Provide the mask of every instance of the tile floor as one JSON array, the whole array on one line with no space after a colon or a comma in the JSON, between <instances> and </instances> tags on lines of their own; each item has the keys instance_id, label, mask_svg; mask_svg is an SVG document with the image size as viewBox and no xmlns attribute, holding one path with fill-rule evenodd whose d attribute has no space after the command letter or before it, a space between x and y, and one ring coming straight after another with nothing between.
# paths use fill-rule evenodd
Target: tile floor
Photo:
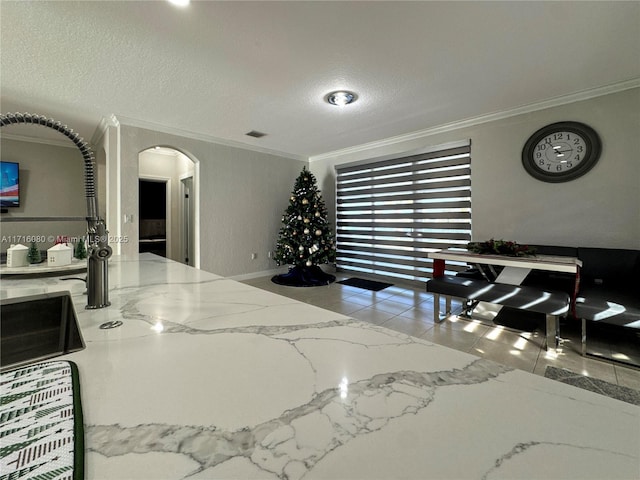
<instances>
[{"instance_id":1,"label":"tile floor","mask_svg":"<svg viewBox=\"0 0 640 480\"><path fill-rule=\"evenodd\" d=\"M625 366L615 362L582 356L580 352L580 338L579 328L561 328L563 342L557 354L549 354L544 349L544 331L524 332L452 316L440 323L433 323L433 296L422 289L397 285L375 292L343 285L337 282L355 275L342 273L336 273L337 281L325 287L289 287L271 283L271 276L245 280L244 283L326 309L344 314L353 318L383 326L442 345L496 361L509 366L543 376L547 365L551 365L620 385L640 390L640 369Z\"/></svg>"}]
</instances>

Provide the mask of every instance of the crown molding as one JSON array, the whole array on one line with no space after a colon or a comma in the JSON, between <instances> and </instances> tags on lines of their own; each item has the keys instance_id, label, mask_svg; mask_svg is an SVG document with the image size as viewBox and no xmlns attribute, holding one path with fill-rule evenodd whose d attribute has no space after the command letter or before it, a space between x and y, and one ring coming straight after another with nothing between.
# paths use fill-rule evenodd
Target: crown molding
<instances>
[{"instance_id":1,"label":"crown molding","mask_svg":"<svg viewBox=\"0 0 640 480\"><path fill-rule=\"evenodd\" d=\"M38 137L34 137L26 135L21 135L1 133L0 137L5 139L54 146L69 148L77 148L77 146L72 142L65 138L58 139ZM114 115L110 115L110 116L102 118L91 139L90 144L95 145L104 134L108 127L118 127L119 123L117 119Z\"/></svg>"},{"instance_id":2,"label":"crown molding","mask_svg":"<svg viewBox=\"0 0 640 480\"><path fill-rule=\"evenodd\" d=\"M57 139L34 137L30 136L1 133L0 138L10 140L32 143L41 144L52 146L68 148L76 149L78 147L68 139Z\"/></svg>"},{"instance_id":3,"label":"crown molding","mask_svg":"<svg viewBox=\"0 0 640 480\"><path fill-rule=\"evenodd\" d=\"M640 87L640 78L635 78L627 81L556 97L507 110L478 116L414 132L329 152L308 157L309 163L313 162L372 150L437 134L498 120L585 100Z\"/></svg>"},{"instance_id":4,"label":"crown molding","mask_svg":"<svg viewBox=\"0 0 640 480\"><path fill-rule=\"evenodd\" d=\"M98 125L91 139L91 144L94 145L98 143L100 139L104 136L106 132L109 127L113 127L117 128L121 125L115 115L111 114L108 116L103 116Z\"/></svg>"},{"instance_id":5,"label":"crown molding","mask_svg":"<svg viewBox=\"0 0 640 480\"><path fill-rule=\"evenodd\" d=\"M263 153L292 159L305 162L308 162L308 157L270 149L235 141L227 140L216 137L154 123L117 115L115 118L119 121L120 125L146 129L154 131L188 138L201 141Z\"/></svg>"}]
</instances>

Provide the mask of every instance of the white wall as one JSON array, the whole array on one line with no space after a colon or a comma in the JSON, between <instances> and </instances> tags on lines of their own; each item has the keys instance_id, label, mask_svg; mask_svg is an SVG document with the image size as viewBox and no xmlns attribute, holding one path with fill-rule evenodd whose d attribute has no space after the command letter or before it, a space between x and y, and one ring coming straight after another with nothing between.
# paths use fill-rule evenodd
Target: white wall
<instances>
[{"instance_id":1,"label":"white wall","mask_svg":"<svg viewBox=\"0 0 640 480\"><path fill-rule=\"evenodd\" d=\"M28 245L28 237L45 238L45 241L37 241L38 246L42 251L54 245L56 236L76 237L85 235L87 231L87 224L85 220L70 222L50 221L26 222L3 221L7 219L14 219L22 217L86 217L87 211L84 176L84 161L81 153L70 140L69 147L8 139L3 137L0 144L3 161L20 162L20 207L8 208L8 213L2 215L0 248L3 254L13 242Z\"/></svg>"},{"instance_id":2,"label":"white wall","mask_svg":"<svg viewBox=\"0 0 640 480\"><path fill-rule=\"evenodd\" d=\"M199 205L200 268L225 276L234 276L272 270L277 267L274 261L267 258L267 252L274 251L282 215L288 204L288 199L296 178L306 163L296 160L125 125L120 125L120 185L122 206L120 214L138 214L138 153L157 145L173 148L184 153L197 162L196 168L199 184L196 188L196 201ZM130 241L121 245L122 254L138 252L138 229L137 222L122 224L120 234L128 237ZM256 260L251 259L252 252L257 254Z\"/></svg>"},{"instance_id":3,"label":"white wall","mask_svg":"<svg viewBox=\"0 0 640 480\"><path fill-rule=\"evenodd\" d=\"M640 128L640 89L636 88L603 96L432 135L403 142L311 162L310 166L326 199L335 198L335 165L395 153L401 156L403 152L471 138L472 172L472 235L475 242L492 238L514 240L522 243L640 249L640 243ZM530 135L547 124L567 120L585 123L597 130L603 144L602 156L596 166L581 178L565 183L555 184L538 181L527 174L521 163L522 148ZM335 227L335 206L328 200L328 207Z\"/></svg>"}]
</instances>

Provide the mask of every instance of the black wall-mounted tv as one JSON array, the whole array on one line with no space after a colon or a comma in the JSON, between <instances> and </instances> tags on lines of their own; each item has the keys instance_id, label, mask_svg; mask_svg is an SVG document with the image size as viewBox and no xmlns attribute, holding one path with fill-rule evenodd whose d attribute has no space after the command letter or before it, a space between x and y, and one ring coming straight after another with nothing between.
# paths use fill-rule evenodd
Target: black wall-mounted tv
<instances>
[{"instance_id":1,"label":"black wall-mounted tv","mask_svg":"<svg viewBox=\"0 0 640 480\"><path fill-rule=\"evenodd\" d=\"M0 161L0 207L20 207L19 181L19 164L15 162Z\"/></svg>"}]
</instances>

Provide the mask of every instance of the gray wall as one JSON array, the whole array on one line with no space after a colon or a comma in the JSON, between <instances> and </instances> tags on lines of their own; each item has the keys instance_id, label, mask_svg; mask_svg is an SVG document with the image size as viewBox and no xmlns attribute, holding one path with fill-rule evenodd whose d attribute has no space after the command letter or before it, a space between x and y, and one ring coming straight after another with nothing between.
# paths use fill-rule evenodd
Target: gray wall
<instances>
[{"instance_id":1,"label":"gray wall","mask_svg":"<svg viewBox=\"0 0 640 480\"><path fill-rule=\"evenodd\" d=\"M3 161L20 162L20 207L8 208L8 213L2 215L2 219L16 219L22 217L50 217L75 216L85 218L87 213L84 184L84 160L78 149L69 140L69 147L15 140L2 137L0 144ZM28 237L46 238L46 241L37 242L40 249L45 250L54 245L56 236L81 236L86 234L87 225L85 220L73 222L48 221L44 222L4 221L0 224L1 234L1 252L5 253L12 243L21 243L29 246Z\"/></svg>"},{"instance_id":2,"label":"gray wall","mask_svg":"<svg viewBox=\"0 0 640 480\"><path fill-rule=\"evenodd\" d=\"M125 125L120 125L120 167L121 215L138 214L138 153L157 145L173 148L183 153L196 162L197 189L196 196L199 201L200 268L225 276L235 276L277 269L275 262L267 258L267 253L274 250L282 215L288 204L288 199L296 178L306 163L296 160ZM121 252L125 254L138 252L138 231L137 222L121 224L119 234L127 237L130 241L121 244ZM251 253L257 253L257 259L251 260Z\"/></svg>"},{"instance_id":3,"label":"gray wall","mask_svg":"<svg viewBox=\"0 0 640 480\"><path fill-rule=\"evenodd\" d=\"M316 176L326 198L335 198L335 165L395 153L400 155L404 152L466 139L472 139L472 233L474 241L482 241L490 238L514 240L522 243L640 249L640 112L640 89L636 88L612 94L423 137L382 147L311 161L310 169ZM521 163L521 152L526 139L538 129L548 124L567 120L587 123L599 133L603 144L602 155L597 165L583 177L567 183L554 184L538 181L527 174ZM335 206L329 201L330 214L335 223Z\"/></svg>"}]
</instances>

